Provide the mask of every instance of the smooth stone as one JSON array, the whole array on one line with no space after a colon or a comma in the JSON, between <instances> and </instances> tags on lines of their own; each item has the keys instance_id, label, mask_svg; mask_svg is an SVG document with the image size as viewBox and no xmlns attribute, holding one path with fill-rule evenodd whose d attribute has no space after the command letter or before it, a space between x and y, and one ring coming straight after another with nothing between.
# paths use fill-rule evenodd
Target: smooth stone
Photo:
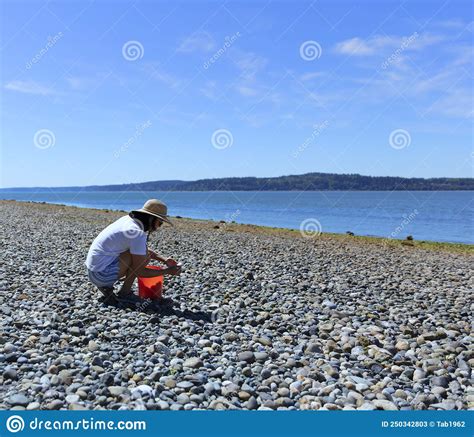
<instances>
[{"instance_id":1,"label":"smooth stone","mask_svg":"<svg viewBox=\"0 0 474 437\"><path fill-rule=\"evenodd\" d=\"M271 346L272 344L272 342L270 338L262 336L257 339L258 340L256 341L265 346Z\"/></svg>"},{"instance_id":2,"label":"smooth stone","mask_svg":"<svg viewBox=\"0 0 474 437\"><path fill-rule=\"evenodd\" d=\"M443 410L454 410L456 406L456 405L454 401L447 400L440 403L435 403L430 405L430 407Z\"/></svg>"},{"instance_id":3,"label":"smooth stone","mask_svg":"<svg viewBox=\"0 0 474 437\"><path fill-rule=\"evenodd\" d=\"M69 331L72 334L70 335L76 336L80 336L81 332L80 328L76 326L72 326L74 327L71 327Z\"/></svg>"},{"instance_id":4,"label":"smooth stone","mask_svg":"<svg viewBox=\"0 0 474 437\"><path fill-rule=\"evenodd\" d=\"M9 367L6 367L4 372L3 373L3 378L6 379L13 380L17 379L17 371L14 369L8 366Z\"/></svg>"},{"instance_id":5,"label":"smooth stone","mask_svg":"<svg viewBox=\"0 0 474 437\"><path fill-rule=\"evenodd\" d=\"M239 386L233 383L229 383L222 386L221 391L223 396L227 396L237 394L239 390Z\"/></svg>"},{"instance_id":6,"label":"smooth stone","mask_svg":"<svg viewBox=\"0 0 474 437\"><path fill-rule=\"evenodd\" d=\"M426 377L426 372L420 369L416 369L413 374L413 378L412 378L414 382L422 380Z\"/></svg>"},{"instance_id":7,"label":"smooth stone","mask_svg":"<svg viewBox=\"0 0 474 437\"><path fill-rule=\"evenodd\" d=\"M57 410L61 409L64 405L64 403L62 400L56 399L46 405L46 409L51 410Z\"/></svg>"},{"instance_id":8,"label":"smooth stone","mask_svg":"<svg viewBox=\"0 0 474 437\"><path fill-rule=\"evenodd\" d=\"M261 362L265 362L268 358L268 353L264 352L255 352L254 355L256 361Z\"/></svg>"},{"instance_id":9,"label":"smooth stone","mask_svg":"<svg viewBox=\"0 0 474 437\"><path fill-rule=\"evenodd\" d=\"M410 347L409 343L405 340L400 340L395 344L395 348L399 351L405 351L410 349Z\"/></svg>"},{"instance_id":10,"label":"smooth stone","mask_svg":"<svg viewBox=\"0 0 474 437\"><path fill-rule=\"evenodd\" d=\"M69 394L71 395L67 395L65 399L67 403L77 403L80 399L80 397L76 394Z\"/></svg>"},{"instance_id":11,"label":"smooth stone","mask_svg":"<svg viewBox=\"0 0 474 437\"><path fill-rule=\"evenodd\" d=\"M245 391L239 391L238 396L242 401L248 401L250 399L251 395L251 394Z\"/></svg>"},{"instance_id":12,"label":"smooth stone","mask_svg":"<svg viewBox=\"0 0 474 437\"><path fill-rule=\"evenodd\" d=\"M302 384L300 381L296 381L292 383L291 383L289 387L290 391L290 392L294 393L298 393L302 391Z\"/></svg>"},{"instance_id":13,"label":"smooth stone","mask_svg":"<svg viewBox=\"0 0 474 437\"><path fill-rule=\"evenodd\" d=\"M328 300L324 300L326 301L323 301L322 305L330 309L334 309L338 307L337 306L335 303Z\"/></svg>"},{"instance_id":14,"label":"smooth stone","mask_svg":"<svg viewBox=\"0 0 474 437\"><path fill-rule=\"evenodd\" d=\"M30 402L30 401L24 394L18 393L19 394L14 394L9 397L7 402L11 405L18 405L26 407Z\"/></svg>"},{"instance_id":15,"label":"smooth stone","mask_svg":"<svg viewBox=\"0 0 474 437\"><path fill-rule=\"evenodd\" d=\"M323 353L323 352L320 345L314 342L309 342L311 343L308 343L305 350L305 354L316 353L320 354Z\"/></svg>"},{"instance_id":16,"label":"smooth stone","mask_svg":"<svg viewBox=\"0 0 474 437\"><path fill-rule=\"evenodd\" d=\"M430 381L432 386L437 386L445 388L448 388L449 386L449 379L445 376L433 376Z\"/></svg>"},{"instance_id":17,"label":"smooth stone","mask_svg":"<svg viewBox=\"0 0 474 437\"><path fill-rule=\"evenodd\" d=\"M258 408L258 403L255 397L253 396L247 401L246 406L246 408L249 410L254 410Z\"/></svg>"},{"instance_id":18,"label":"smooth stone","mask_svg":"<svg viewBox=\"0 0 474 437\"><path fill-rule=\"evenodd\" d=\"M61 370L58 375L61 380L64 384L69 385L72 383L72 376L70 371L65 369L63 370Z\"/></svg>"},{"instance_id":19,"label":"smooth stone","mask_svg":"<svg viewBox=\"0 0 474 437\"><path fill-rule=\"evenodd\" d=\"M88 344L88 350L92 352L94 352L98 350L99 348L98 344L94 340L90 340Z\"/></svg>"},{"instance_id":20,"label":"smooth stone","mask_svg":"<svg viewBox=\"0 0 474 437\"><path fill-rule=\"evenodd\" d=\"M375 399L373 402L373 404L376 408L388 411L393 411L398 410L398 407L392 402L387 400Z\"/></svg>"},{"instance_id":21,"label":"smooth stone","mask_svg":"<svg viewBox=\"0 0 474 437\"><path fill-rule=\"evenodd\" d=\"M188 359L183 363L183 367L194 368L198 368L203 366L203 363L201 359L197 357L193 357Z\"/></svg>"},{"instance_id":22,"label":"smooth stone","mask_svg":"<svg viewBox=\"0 0 474 437\"><path fill-rule=\"evenodd\" d=\"M183 405L189 403L190 401L190 399L188 395L184 393L182 393L178 395L176 400L178 403Z\"/></svg>"},{"instance_id":23,"label":"smooth stone","mask_svg":"<svg viewBox=\"0 0 474 437\"><path fill-rule=\"evenodd\" d=\"M254 362L256 357L255 356L253 352L249 351L245 351L238 354L238 361L243 361L248 363L252 363Z\"/></svg>"},{"instance_id":24,"label":"smooth stone","mask_svg":"<svg viewBox=\"0 0 474 437\"><path fill-rule=\"evenodd\" d=\"M116 397L123 394L126 390L124 387L118 386L109 386L107 389L111 395Z\"/></svg>"},{"instance_id":25,"label":"smooth stone","mask_svg":"<svg viewBox=\"0 0 474 437\"><path fill-rule=\"evenodd\" d=\"M78 411L84 410L88 410L88 408L84 405L83 405L76 403L71 403L68 407L69 410Z\"/></svg>"},{"instance_id":26,"label":"smooth stone","mask_svg":"<svg viewBox=\"0 0 474 437\"><path fill-rule=\"evenodd\" d=\"M148 385L144 384L142 384L132 389L131 392L132 395L138 393L142 396L146 395L150 397L153 396L154 391L153 388Z\"/></svg>"},{"instance_id":27,"label":"smooth stone","mask_svg":"<svg viewBox=\"0 0 474 437\"><path fill-rule=\"evenodd\" d=\"M177 385L176 381L173 379L167 379L164 384L167 388L171 388L171 389L176 387Z\"/></svg>"}]
</instances>

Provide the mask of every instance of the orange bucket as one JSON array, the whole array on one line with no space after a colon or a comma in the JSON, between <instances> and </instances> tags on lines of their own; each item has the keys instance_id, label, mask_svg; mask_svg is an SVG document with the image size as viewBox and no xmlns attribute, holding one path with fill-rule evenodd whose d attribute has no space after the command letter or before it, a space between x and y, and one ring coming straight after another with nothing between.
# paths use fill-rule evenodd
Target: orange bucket
<instances>
[{"instance_id":1,"label":"orange bucket","mask_svg":"<svg viewBox=\"0 0 474 437\"><path fill-rule=\"evenodd\" d=\"M143 299L151 299L156 300L161 299L162 295L163 283L163 276L148 278L138 277L138 283L139 297ZM150 265L146 267L149 269L160 270L165 267L157 266Z\"/></svg>"}]
</instances>

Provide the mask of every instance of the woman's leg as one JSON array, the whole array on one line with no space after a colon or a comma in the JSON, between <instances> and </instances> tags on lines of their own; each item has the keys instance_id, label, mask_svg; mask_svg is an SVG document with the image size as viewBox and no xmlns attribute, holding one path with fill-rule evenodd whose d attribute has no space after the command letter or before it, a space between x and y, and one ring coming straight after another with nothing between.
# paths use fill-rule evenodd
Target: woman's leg
<instances>
[{"instance_id":1,"label":"woman's leg","mask_svg":"<svg viewBox=\"0 0 474 437\"><path fill-rule=\"evenodd\" d=\"M136 276L132 269L132 258L130 253L131 252L127 251L122 253L119 257L119 279L124 281L122 286L118 294L119 297L123 297L131 294L131 288Z\"/></svg>"},{"instance_id":2,"label":"woman's leg","mask_svg":"<svg viewBox=\"0 0 474 437\"><path fill-rule=\"evenodd\" d=\"M123 280L124 282L118 294L119 297L127 296L131 294L131 288L136 277L136 274L132 268L132 257L129 251L126 251L121 254L119 258L119 264L120 268L119 273L119 280Z\"/></svg>"}]
</instances>

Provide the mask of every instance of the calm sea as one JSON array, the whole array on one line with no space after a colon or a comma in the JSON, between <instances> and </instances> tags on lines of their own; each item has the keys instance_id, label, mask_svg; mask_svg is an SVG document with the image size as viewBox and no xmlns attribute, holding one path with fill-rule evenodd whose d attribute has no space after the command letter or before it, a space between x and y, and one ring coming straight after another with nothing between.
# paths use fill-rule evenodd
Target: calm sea
<instances>
[{"instance_id":1,"label":"calm sea","mask_svg":"<svg viewBox=\"0 0 474 437\"><path fill-rule=\"evenodd\" d=\"M141 206L147 198L158 198L168 204L170 215L194 218L221 220L297 229L320 230L324 232L344 233L350 231L358 235L369 235L404 239L411 234L415 239L451 242L474 243L474 191L428 192L381 192L328 191L322 192L236 192L102 192L70 191L66 192L52 191L0 191L0 199L32 200L94 208L130 210Z\"/></svg>"}]
</instances>

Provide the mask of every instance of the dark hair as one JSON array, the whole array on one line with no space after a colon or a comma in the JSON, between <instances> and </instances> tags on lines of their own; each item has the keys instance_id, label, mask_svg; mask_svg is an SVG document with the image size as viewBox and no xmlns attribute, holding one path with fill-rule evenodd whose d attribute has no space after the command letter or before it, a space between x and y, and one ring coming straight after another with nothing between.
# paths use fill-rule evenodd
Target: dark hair
<instances>
[{"instance_id":1,"label":"dark hair","mask_svg":"<svg viewBox=\"0 0 474 437\"><path fill-rule=\"evenodd\" d=\"M133 212L129 212L129 216L135 219L140 221L143 225L144 231L147 232L152 229L153 223L154 225L155 220L158 220L158 218L149 214L143 212L137 211Z\"/></svg>"}]
</instances>

